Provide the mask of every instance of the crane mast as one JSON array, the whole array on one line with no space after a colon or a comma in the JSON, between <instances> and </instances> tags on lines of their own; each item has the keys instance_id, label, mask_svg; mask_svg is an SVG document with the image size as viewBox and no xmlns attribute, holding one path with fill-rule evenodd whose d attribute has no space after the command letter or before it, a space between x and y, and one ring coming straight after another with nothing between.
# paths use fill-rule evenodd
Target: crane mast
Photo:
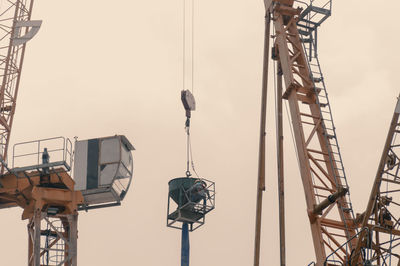
<instances>
[{"instance_id":1,"label":"crane mast","mask_svg":"<svg viewBox=\"0 0 400 266\"><path fill-rule=\"evenodd\" d=\"M37 33L42 21L31 21L32 11L34 0L18 0L16 1L1 1L0 12L0 26L1 30L0 37L0 76L1 80L0 97L0 157L7 159L7 153L16 105L17 96L20 83L21 74L25 52L26 42L32 38ZM2 174L5 168L2 168Z\"/></svg>"},{"instance_id":2,"label":"crane mast","mask_svg":"<svg viewBox=\"0 0 400 266\"><path fill-rule=\"evenodd\" d=\"M357 233L348 185L340 153L324 79L316 52L317 44L317 28L330 16L331 8L331 0L317 6L320 1L311 1L307 6L301 6L293 0L265 0L267 16L271 16L275 32L272 36L273 42L272 57L280 67L284 81L282 95L278 95L278 101L285 99L288 103L303 187L316 257L316 265L334 265L348 261L357 241Z\"/></svg>"}]
</instances>

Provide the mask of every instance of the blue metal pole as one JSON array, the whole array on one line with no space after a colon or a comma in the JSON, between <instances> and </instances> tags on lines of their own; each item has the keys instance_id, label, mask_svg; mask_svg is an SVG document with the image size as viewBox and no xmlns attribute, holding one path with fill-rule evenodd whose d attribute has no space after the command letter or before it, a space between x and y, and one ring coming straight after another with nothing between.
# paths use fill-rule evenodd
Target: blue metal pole
<instances>
[{"instance_id":1,"label":"blue metal pole","mask_svg":"<svg viewBox=\"0 0 400 266\"><path fill-rule=\"evenodd\" d=\"M183 223L182 228L181 248L181 266L189 266L189 257L190 251L189 236L188 223Z\"/></svg>"}]
</instances>

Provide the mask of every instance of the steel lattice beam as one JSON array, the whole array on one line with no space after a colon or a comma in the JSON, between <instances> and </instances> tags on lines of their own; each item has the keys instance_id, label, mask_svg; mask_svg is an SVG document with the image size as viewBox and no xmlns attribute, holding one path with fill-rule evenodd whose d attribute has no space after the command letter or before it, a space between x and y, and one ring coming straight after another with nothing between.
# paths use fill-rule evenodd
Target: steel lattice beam
<instances>
[{"instance_id":1,"label":"steel lattice beam","mask_svg":"<svg viewBox=\"0 0 400 266\"><path fill-rule=\"evenodd\" d=\"M26 43L37 31L41 23L39 20L32 23L31 18L33 4L34 0L21 0L19 1L1 1L0 26L0 80L1 84L0 91L0 155L6 159L15 110L23 63Z\"/></svg>"}]
</instances>

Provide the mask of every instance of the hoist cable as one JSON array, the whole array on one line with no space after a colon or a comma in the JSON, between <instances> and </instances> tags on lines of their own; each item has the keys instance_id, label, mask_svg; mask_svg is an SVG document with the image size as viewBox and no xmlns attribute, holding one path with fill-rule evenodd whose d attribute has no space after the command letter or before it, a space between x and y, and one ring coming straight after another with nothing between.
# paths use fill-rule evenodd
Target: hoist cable
<instances>
[{"instance_id":1,"label":"hoist cable","mask_svg":"<svg viewBox=\"0 0 400 266\"><path fill-rule=\"evenodd\" d=\"M194 33L195 35L194 28L194 10L195 12L194 4L194 0L192 0L192 13L191 32L192 51L191 52L191 66L192 84L191 89L193 95L194 92Z\"/></svg>"},{"instance_id":2,"label":"hoist cable","mask_svg":"<svg viewBox=\"0 0 400 266\"><path fill-rule=\"evenodd\" d=\"M187 139L187 148L186 153L187 151L186 169L186 173L187 177L191 176L191 174L190 170L193 170L197 178L200 178L195 168L194 161L193 157L191 140L190 135L189 127L186 127Z\"/></svg>"},{"instance_id":3,"label":"hoist cable","mask_svg":"<svg viewBox=\"0 0 400 266\"><path fill-rule=\"evenodd\" d=\"M200 178L198 174L195 169L193 156L192 151L192 147L191 140L189 139L190 155L191 161L191 165L192 169L195 174L197 178Z\"/></svg>"},{"instance_id":4,"label":"hoist cable","mask_svg":"<svg viewBox=\"0 0 400 266\"><path fill-rule=\"evenodd\" d=\"M182 74L183 75L182 82L182 86L184 90L186 86L186 79L187 81L186 75L189 74L191 79L189 82L188 86L193 95L194 89L194 67L195 69L194 62L194 49L195 45L194 42L195 36L194 32L195 32L194 26L195 12L195 5L194 0L191 1L191 9L186 3L187 0L183 0L183 5L182 34L183 42L182 40L183 52L183 64L182 69L183 67ZM189 40L187 40L187 32L186 34L187 29L191 30ZM192 61L188 64L186 63L186 59L190 59ZM187 44L186 41L190 41L191 43ZM192 51L187 51L188 47ZM190 66L190 69L185 69ZM186 10L189 8L190 12ZM192 25L185 25L189 23Z\"/></svg>"},{"instance_id":5,"label":"hoist cable","mask_svg":"<svg viewBox=\"0 0 400 266\"><path fill-rule=\"evenodd\" d=\"M185 72L186 62L185 64L186 58L186 28L185 30L186 22L186 0L183 0L183 19L182 32L183 44L182 42L183 48L183 65L182 70L183 74L182 81L182 88L184 91L185 87Z\"/></svg>"},{"instance_id":6,"label":"hoist cable","mask_svg":"<svg viewBox=\"0 0 400 266\"><path fill-rule=\"evenodd\" d=\"M190 169L189 164L190 166L189 160L190 162L190 152L191 154L190 147L190 136L189 127L186 128L187 138L187 153L186 170L186 176L189 177L191 176Z\"/></svg>"},{"instance_id":7,"label":"hoist cable","mask_svg":"<svg viewBox=\"0 0 400 266\"><path fill-rule=\"evenodd\" d=\"M183 30L182 34L183 42L183 70L182 72L183 76L182 80L183 84L183 89L184 91L187 84L192 94L194 93L194 51L195 43L194 45L195 33L194 25L195 15L195 4L194 0L189 1L190 8L186 3L187 0L183 0L183 24L182 28ZM192 170L199 179L199 177L195 169L192 151L192 148L190 134L190 114L186 119L185 130L187 135L186 146L186 154L187 158L186 163L186 176L188 177L192 176L190 170ZM191 31L190 33L190 37L188 38L191 43L186 43L187 34L186 31L187 29ZM186 73L190 76L191 80L187 80ZM191 60L191 62L186 63L187 58ZM192 25L185 25L189 22ZM186 69L189 65L190 69ZM187 50L189 46L190 51Z\"/></svg>"}]
</instances>

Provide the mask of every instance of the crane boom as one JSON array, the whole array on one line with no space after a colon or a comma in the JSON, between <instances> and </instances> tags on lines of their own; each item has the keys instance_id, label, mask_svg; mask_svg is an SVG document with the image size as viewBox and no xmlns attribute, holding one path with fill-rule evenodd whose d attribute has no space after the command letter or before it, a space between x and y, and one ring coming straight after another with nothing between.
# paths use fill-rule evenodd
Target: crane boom
<instances>
[{"instance_id":1,"label":"crane boom","mask_svg":"<svg viewBox=\"0 0 400 266\"><path fill-rule=\"evenodd\" d=\"M355 247L357 239L357 231L349 195L349 190L337 140L329 102L322 73L316 53L316 32L318 27L330 14L331 0L321 7L313 6L313 1L304 9L294 6L294 0L280 0L272 1L272 9L267 9L270 1L265 0L266 12L271 12L275 33L273 39L272 57L281 67L284 79L282 98L287 100L289 107L302 180L316 257L316 264L321 265L338 262L344 263L349 260L352 251ZM331 253L335 254L329 257Z\"/></svg>"},{"instance_id":2,"label":"crane boom","mask_svg":"<svg viewBox=\"0 0 400 266\"><path fill-rule=\"evenodd\" d=\"M2 158L7 158L7 153L16 105L17 98L20 82L26 44L37 32L42 21L30 21L34 0L18 0L16 1L2 1L0 19L0 26L2 30L0 36L0 76L1 80L0 97L0 154ZM2 173L4 172L2 168Z\"/></svg>"},{"instance_id":3,"label":"crane boom","mask_svg":"<svg viewBox=\"0 0 400 266\"><path fill-rule=\"evenodd\" d=\"M400 207L398 194L400 190L400 164L399 166L400 158L400 98L398 98L380 161L368 202L366 210L360 217L362 221L361 229L356 248L352 256L352 265L356 265L360 257L369 263L376 263L379 265L400 265L399 249L400 223Z\"/></svg>"}]
</instances>

